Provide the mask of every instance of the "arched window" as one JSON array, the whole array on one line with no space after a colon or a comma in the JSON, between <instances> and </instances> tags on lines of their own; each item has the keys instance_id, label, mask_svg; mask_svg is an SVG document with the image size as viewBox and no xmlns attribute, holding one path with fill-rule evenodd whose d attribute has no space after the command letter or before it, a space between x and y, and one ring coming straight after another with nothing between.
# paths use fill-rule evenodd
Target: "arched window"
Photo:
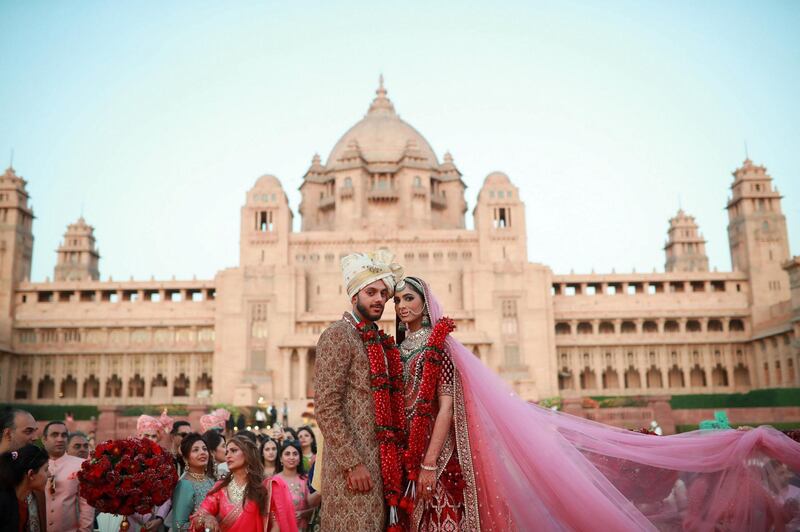
<instances>
[{"instance_id":1,"label":"arched window","mask_svg":"<svg viewBox=\"0 0 800 532\"><path fill-rule=\"evenodd\" d=\"M604 334L613 334L614 332L614 324L608 321L604 321L600 323L599 328L599 333Z\"/></svg>"},{"instance_id":2,"label":"arched window","mask_svg":"<svg viewBox=\"0 0 800 532\"><path fill-rule=\"evenodd\" d=\"M668 377L669 388L680 388L684 387L684 379L683 372L679 369L677 365L673 365L669 372Z\"/></svg>"},{"instance_id":3,"label":"arched window","mask_svg":"<svg viewBox=\"0 0 800 532\"><path fill-rule=\"evenodd\" d=\"M128 397L144 397L145 393L145 381L139 374L135 374L132 378L129 379L128 386Z\"/></svg>"},{"instance_id":4,"label":"arched window","mask_svg":"<svg viewBox=\"0 0 800 532\"><path fill-rule=\"evenodd\" d=\"M656 322L651 320L648 320L643 323L643 332L648 334L657 333L658 331L658 327Z\"/></svg>"},{"instance_id":5,"label":"arched window","mask_svg":"<svg viewBox=\"0 0 800 532\"><path fill-rule=\"evenodd\" d=\"M173 388L173 395L176 396L184 397L189 395L190 380L182 373L177 377L175 378Z\"/></svg>"},{"instance_id":6,"label":"arched window","mask_svg":"<svg viewBox=\"0 0 800 532\"><path fill-rule=\"evenodd\" d=\"M420 176L416 176L414 177L413 186L418 188L422 186L421 179L421 177Z\"/></svg>"},{"instance_id":7,"label":"arched window","mask_svg":"<svg viewBox=\"0 0 800 532\"><path fill-rule=\"evenodd\" d=\"M743 332L744 330L744 324L742 320L740 319L731 319L729 323L729 330L732 331Z\"/></svg>"},{"instance_id":8,"label":"arched window","mask_svg":"<svg viewBox=\"0 0 800 532\"><path fill-rule=\"evenodd\" d=\"M77 381L72 375L68 375L62 380L61 384L60 397L69 398L77 398Z\"/></svg>"},{"instance_id":9,"label":"arched window","mask_svg":"<svg viewBox=\"0 0 800 532\"><path fill-rule=\"evenodd\" d=\"M679 323L675 320L667 320L664 325L664 330L668 333L672 333L679 332Z\"/></svg>"},{"instance_id":10,"label":"arched window","mask_svg":"<svg viewBox=\"0 0 800 532\"><path fill-rule=\"evenodd\" d=\"M38 386L38 392L37 397L41 399L50 399L54 398L55 394L55 384L52 378L48 374L39 381Z\"/></svg>"},{"instance_id":11,"label":"arched window","mask_svg":"<svg viewBox=\"0 0 800 532\"><path fill-rule=\"evenodd\" d=\"M14 395L14 399L31 399L32 385L31 379L27 375L23 375L18 378L15 384Z\"/></svg>"},{"instance_id":12,"label":"arched window","mask_svg":"<svg viewBox=\"0 0 800 532\"><path fill-rule=\"evenodd\" d=\"M556 324L556 326L555 331L557 335L567 335L571 334L571 327L569 323L564 322L560 322Z\"/></svg>"},{"instance_id":13,"label":"arched window","mask_svg":"<svg viewBox=\"0 0 800 532\"><path fill-rule=\"evenodd\" d=\"M688 320L686 323L686 331L689 332L700 332L701 330L701 323L697 320Z\"/></svg>"},{"instance_id":14,"label":"arched window","mask_svg":"<svg viewBox=\"0 0 800 532\"><path fill-rule=\"evenodd\" d=\"M122 381L120 377L114 374L109 378L107 379L106 386L106 397L113 397L117 398L122 397Z\"/></svg>"},{"instance_id":15,"label":"arched window","mask_svg":"<svg viewBox=\"0 0 800 532\"><path fill-rule=\"evenodd\" d=\"M602 383L604 389L612 389L619 388L619 380L618 376L617 371L608 366L602 375Z\"/></svg>"},{"instance_id":16,"label":"arched window","mask_svg":"<svg viewBox=\"0 0 800 532\"><path fill-rule=\"evenodd\" d=\"M584 390L589 389L593 389L597 388L596 376L594 371L587 367L586 366L580 375L580 387Z\"/></svg>"},{"instance_id":17,"label":"arched window","mask_svg":"<svg viewBox=\"0 0 800 532\"><path fill-rule=\"evenodd\" d=\"M352 188L352 179L349 177L345 177L343 185L344 188Z\"/></svg>"},{"instance_id":18,"label":"arched window","mask_svg":"<svg viewBox=\"0 0 800 532\"><path fill-rule=\"evenodd\" d=\"M206 391L210 394L213 390L213 385L212 378L208 374L204 372L198 378L196 382L196 387L198 394L201 392Z\"/></svg>"},{"instance_id":19,"label":"arched window","mask_svg":"<svg viewBox=\"0 0 800 532\"><path fill-rule=\"evenodd\" d=\"M83 388L83 398L98 398L100 390L100 381L92 374L84 381Z\"/></svg>"},{"instance_id":20,"label":"arched window","mask_svg":"<svg viewBox=\"0 0 800 532\"><path fill-rule=\"evenodd\" d=\"M624 334L631 334L636 333L636 326L635 322L631 321L623 321L621 325L621 332Z\"/></svg>"}]
</instances>

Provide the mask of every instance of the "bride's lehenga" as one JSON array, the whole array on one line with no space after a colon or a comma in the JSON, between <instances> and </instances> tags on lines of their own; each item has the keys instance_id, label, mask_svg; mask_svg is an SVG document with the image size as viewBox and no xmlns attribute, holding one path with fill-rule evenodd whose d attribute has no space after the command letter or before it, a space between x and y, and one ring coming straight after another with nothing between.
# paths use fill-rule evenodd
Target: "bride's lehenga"
<instances>
[{"instance_id":1,"label":"bride's lehenga","mask_svg":"<svg viewBox=\"0 0 800 532\"><path fill-rule=\"evenodd\" d=\"M734 430L700 431L670 436L652 436L609 426L546 409L520 399L510 387L450 334L445 343L447 370L441 373L440 393L451 392L454 400L453 425L437 464L436 492L432 503L416 503L411 530L523 531L532 530L654 530L727 531L780 530L800 514L798 506L782 500L777 489L786 469L800 475L800 445L771 427L761 427L744 432ZM426 330L400 344L406 370L406 405L411 405L418 392L422 350L431 331ZM434 326L443 318L443 310L427 284L423 283L425 303ZM457 479L460 470L462 483L450 483L450 479ZM423 443L430 442L430 428Z\"/></svg>"},{"instance_id":2,"label":"bride's lehenga","mask_svg":"<svg viewBox=\"0 0 800 532\"><path fill-rule=\"evenodd\" d=\"M434 398L433 412L439 412L438 397L448 395L454 399L454 414L449 433L437 460L436 480L431 500L426 502L418 498L413 515L409 516L410 528L422 532L435 532L479 529L475 500L475 482L471 463L460 381L449 356L446 352ZM405 390L406 420L408 429L415 413L423 373L425 348L432 329L425 327L408 335L400 346L401 358L403 363ZM433 424L432 419L425 440L430 441ZM467 457L467 463L461 464L461 456Z\"/></svg>"}]
</instances>

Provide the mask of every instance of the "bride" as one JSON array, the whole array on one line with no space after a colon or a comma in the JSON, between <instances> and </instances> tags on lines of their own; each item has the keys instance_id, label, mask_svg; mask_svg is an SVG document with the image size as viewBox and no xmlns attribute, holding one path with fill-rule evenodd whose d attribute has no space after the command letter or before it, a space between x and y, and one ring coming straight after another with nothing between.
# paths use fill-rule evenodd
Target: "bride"
<instances>
[{"instance_id":1,"label":"bride","mask_svg":"<svg viewBox=\"0 0 800 532\"><path fill-rule=\"evenodd\" d=\"M520 399L505 382L449 334L453 327L427 284L419 278L407 277L397 285L394 299L398 321L397 337L403 362L407 445L403 460L408 484L405 498L410 528L415 531L464 530L781 530L800 513L797 501L784 498L777 487L788 469L800 474L800 445L767 425L750 431L702 431L661 437L620 429L539 407Z\"/></svg>"}]
</instances>

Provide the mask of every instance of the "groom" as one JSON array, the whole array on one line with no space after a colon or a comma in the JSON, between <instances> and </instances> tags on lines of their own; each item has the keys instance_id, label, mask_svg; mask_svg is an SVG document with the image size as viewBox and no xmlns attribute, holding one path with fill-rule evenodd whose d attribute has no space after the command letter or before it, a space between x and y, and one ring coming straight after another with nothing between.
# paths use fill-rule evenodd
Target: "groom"
<instances>
[{"instance_id":1,"label":"groom","mask_svg":"<svg viewBox=\"0 0 800 532\"><path fill-rule=\"evenodd\" d=\"M325 452L321 491L323 497L320 520L324 531L341 531L350 530L382 532L385 528L386 518L381 474L379 445L376 436L375 416L370 386L370 372L368 354L356 325L362 321L372 324L381 318L386 303L392 297L395 284L403 275L399 265L390 263L393 255L386 250L368 254L356 253L344 257L341 262L345 284L352 308L323 332L316 347L315 409L317 421L325 439Z\"/></svg>"}]
</instances>

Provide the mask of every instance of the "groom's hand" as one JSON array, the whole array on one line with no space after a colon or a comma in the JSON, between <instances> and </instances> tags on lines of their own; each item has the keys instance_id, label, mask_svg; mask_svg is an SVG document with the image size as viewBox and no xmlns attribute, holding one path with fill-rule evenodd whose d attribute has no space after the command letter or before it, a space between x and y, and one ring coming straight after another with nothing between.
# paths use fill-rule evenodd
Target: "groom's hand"
<instances>
[{"instance_id":1,"label":"groom's hand","mask_svg":"<svg viewBox=\"0 0 800 532\"><path fill-rule=\"evenodd\" d=\"M347 473L347 481L349 489L361 493L365 493L371 491L371 481L369 472L364 464L358 464Z\"/></svg>"}]
</instances>

